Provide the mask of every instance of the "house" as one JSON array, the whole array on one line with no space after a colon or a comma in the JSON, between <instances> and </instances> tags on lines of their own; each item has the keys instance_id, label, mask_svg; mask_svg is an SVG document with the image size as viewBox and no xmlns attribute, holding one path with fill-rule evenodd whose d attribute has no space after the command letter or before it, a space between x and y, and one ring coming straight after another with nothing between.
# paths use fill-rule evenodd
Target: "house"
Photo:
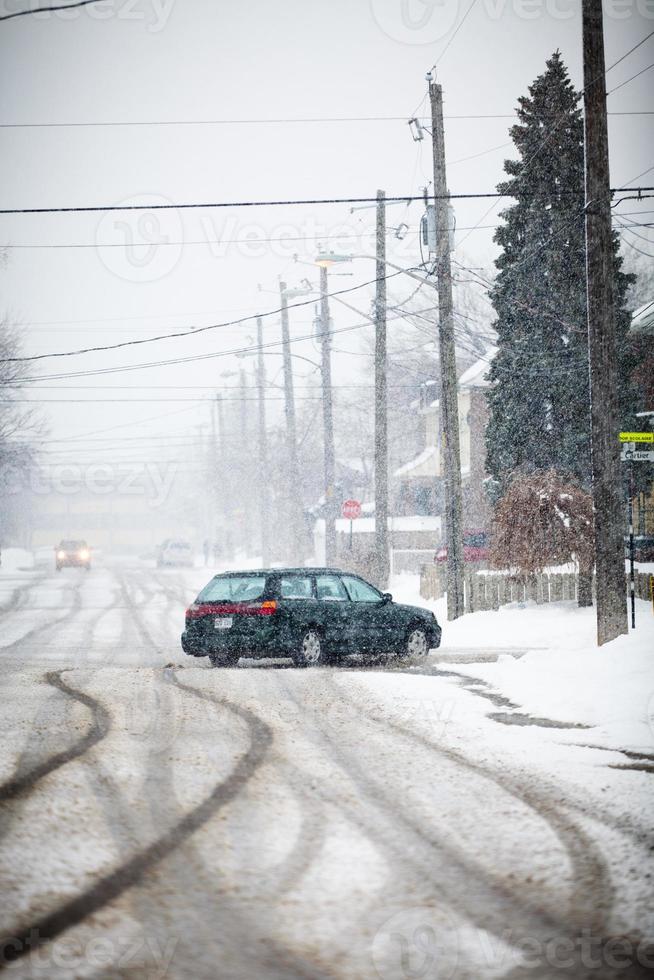
<instances>
[{"instance_id":1,"label":"house","mask_svg":"<svg viewBox=\"0 0 654 980\"><path fill-rule=\"evenodd\" d=\"M463 521L466 528L486 528L490 520L491 510L484 491L486 453L485 448L485 432L488 419L486 393L489 383L486 376L494 352L492 348L488 353L465 370L458 380L458 411L463 501ZM443 461L440 402L436 394L438 384L431 382L423 386L420 399L416 404L417 411L423 416L425 448L415 457L402 465L394 472L396 510L398 514L441 515L444 507Z\"/></svg>"}]
</instances>

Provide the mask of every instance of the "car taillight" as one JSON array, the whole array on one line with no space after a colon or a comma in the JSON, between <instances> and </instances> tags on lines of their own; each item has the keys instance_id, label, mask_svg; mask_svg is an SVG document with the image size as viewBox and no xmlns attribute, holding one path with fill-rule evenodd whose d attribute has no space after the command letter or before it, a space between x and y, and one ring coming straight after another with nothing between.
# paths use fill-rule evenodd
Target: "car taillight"
<instances>
[{"instance_id":1,"label":"car taillight","mask_svg":"<svg viewBox=\"0 0 654 980\"><path fill-rule=\"evenodd\" d=\"M274 614L277 608L277 602L274 600L268 600L260 603L252 604L244 610L246 614L266 616Z\"/></svg>"},{"instance_id":2,"label":"car taillight","mask_svg":"<svg viewBox=\"0 0 654 980\"><path fill-rule=\"evenodd\" d=\"M193 603L186 611L186 620L194 619L209 615L226 615L267 616L274 614L277 609L277 600L265 600L267 601L244 604L236 603Z\"/></svg>"}]
</instances>

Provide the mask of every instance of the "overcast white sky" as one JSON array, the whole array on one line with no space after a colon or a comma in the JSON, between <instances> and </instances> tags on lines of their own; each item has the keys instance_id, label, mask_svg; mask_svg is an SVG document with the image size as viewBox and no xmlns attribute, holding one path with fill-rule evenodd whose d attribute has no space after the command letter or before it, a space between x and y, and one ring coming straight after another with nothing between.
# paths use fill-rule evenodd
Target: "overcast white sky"
<instances>
[{"instance_id":1,"label":"overcast white sky","mask_svg":"<svg viewBox=\"0 0 654 980\"><path fill-rule=\"evenodd\" d=\"M213 125L2 128L2 208L86 206L133 201L182 203L374 195L379 186L390 195L416 194L430 176L430 146L412 143L406 122L426 94L425 72L437 59L445 96L448 183L452 193L493 191L502 171L509 119L456 119L460 115L508 115L557 47L581 88L581 23L577 0L478 0L440 59L470 0L277 0L106 0L98 5L45 16L17 18L0 24L0 120L3 124L231 120ZM20 323L26 353L65 350L221 321L275 307L278 275L293 285L316 270L292 264L293 251L309 262L320 236L369 232L374 214L343 205L158 213L156 217L120 214L0 216L0 241L12 245L90 245L86 248L12 248L1 281L2 306ZM115 436L179 432L208 418L207 406L189 402L89 401L97 398L167 399L208 397L210 386L235 384L219 374L239 366L232 356L197 363L33 385L35 399L81 398L88 404L44 404L56 439L130 423ZM255 336L254 323L186 339L133 348L125 352L38 362L34 373L96 369L230 349ZM627 183L654 164L651 115L610 116L612 184ZM616 0L605 8L606 58L609 65L654 29L654 0ZM608 98L612 113L653 112L654 71L647 71ZM418 257L415 234L421 206L388 208L389 223L408 222L412 230L396 257L407 266ZM458 254L476 265L489 264L494 254L491 228L472 230ZM654 37L609 74L609 89L654 62ZM459 229L480 223L490 200L456 205ZM352 278L331 280L334 289L374 278L374 264L360 259L347 268ZM126 253L123 247L96 248L145 240L188 243ZM358 254L372 250L374 239L330 240L332 246ZM242 237L249 233L268 238L291 235L300 241L244 247ZM311 307L293 314L293 331L300 336L311 328ZM351 359L336 355L335 381L352 379ZM382 121L280 122L289 119L336 119L340 117L392 117ZM356 316L332 304L335 328L358 322ZM37 5L36 0L0 0L4 12ZM370 288L350 298L362 310L369 310ZM360 336L353 330L337 346L355 350ZM391 287L397 297L412 291L409 280ZM277 339L278 325L266 320L266 339ZM647 210L647 203L628 202L620 211ZM296 349L315 358L311 341ZM269 374L277 372L280 360L269 357ZM480 224L495 223L495 208ZM654 184L654 171L639 182Z\"/></svg>"}]
</instances>

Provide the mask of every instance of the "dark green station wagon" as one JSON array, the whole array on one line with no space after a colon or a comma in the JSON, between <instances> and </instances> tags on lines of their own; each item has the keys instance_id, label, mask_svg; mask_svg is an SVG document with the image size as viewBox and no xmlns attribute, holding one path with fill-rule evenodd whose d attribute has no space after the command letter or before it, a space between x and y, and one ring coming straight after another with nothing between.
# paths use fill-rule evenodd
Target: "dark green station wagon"
<instances>
[{"instance_id":1,"label":"dark green station wagon","mask_svg":"<svg viewBox=\"0 0 654 980\"><path fill-rule=\"evenodd\" d=\"M214 576L186 611L186 623L181 638L182 649L191 656L208 656L214 666L235 666L241 656L260 658L292 658L297 666L312 666L336 662L345 655L388 653L410 656L426 655L430 648L440 646L441 629L434 615L426 609L395 603L390 594L382 593L358 576L332 568L298 568L224 573Z\"/></svg>"}]
</instances>

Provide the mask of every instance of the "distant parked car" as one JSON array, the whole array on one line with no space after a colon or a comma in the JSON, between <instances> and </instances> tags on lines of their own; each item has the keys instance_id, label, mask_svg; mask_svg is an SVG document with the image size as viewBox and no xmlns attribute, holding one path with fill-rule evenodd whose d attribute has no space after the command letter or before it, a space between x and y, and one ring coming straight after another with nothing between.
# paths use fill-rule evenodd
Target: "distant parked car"
<instances>
[{"instance_id":1,"label":"distant parked car","mask_svg":"<svg viewBox=\"0 0 654 980\"><path fill-rule=\"evenodd\" d=\"M389 593L383 593L359 577L333 568L291 568L260 571L222 573L212 578L186 612L185 629L181 637L182 649L191 656L208 656L214 666L235 666L241 656L264 658L292 658L298 667L316 666L334 662L349 654L393 653L413 657L424 656L441 642L441 628L432 612L426 609L395 603Z\"/></svg>"},{"instance_id":2,"label":"distant parked car","mask_svg":"<svg viewBox=\"0 0 654 980\"><path fill-rule=\"evenodd\" d=\"M471 530L463 532L463 556L465 562L478 562L487 561L489 556L489 532L481 530ZM443 562L447 560L448 550L447 545L443 545L437 551L434 557L435 562Z\"/></svg>"},{"instance_id":3,"label":"distant parked car","mask_svg":"<svg viewBox=\"0 0 654 980\"><path fill-rule=\"evenodd\" d=\"M192 546L188 541L177 539L166 539L159 547L157 551L156 561L157 567L193 567L194 561L194 556Z\"/></svg>"},{"instance_id":4,"label":"distant parked car","mask_svg":"<svg viewBox=\"0 0 654 980\"><path fill-rule=\"evenodd\" d=\"M82 567L89 571L91 566L91 551L86 542L82 540L62 540L55 550L55 563L56 571L59 572L64 567Z\"/></svg>"},{"instance_id":5,"label":"distant parked car","mask_svg":"<svg viewBox=\"0 0 654 980\"><path fill-rule=\"evenodd\" d=\"M634 560L641 562L647 562L654 561L654 535L634 535ZM629 536L625 535L625 557L629 559L630 553L630 545Z\"/></svg>"}]
</instances>

